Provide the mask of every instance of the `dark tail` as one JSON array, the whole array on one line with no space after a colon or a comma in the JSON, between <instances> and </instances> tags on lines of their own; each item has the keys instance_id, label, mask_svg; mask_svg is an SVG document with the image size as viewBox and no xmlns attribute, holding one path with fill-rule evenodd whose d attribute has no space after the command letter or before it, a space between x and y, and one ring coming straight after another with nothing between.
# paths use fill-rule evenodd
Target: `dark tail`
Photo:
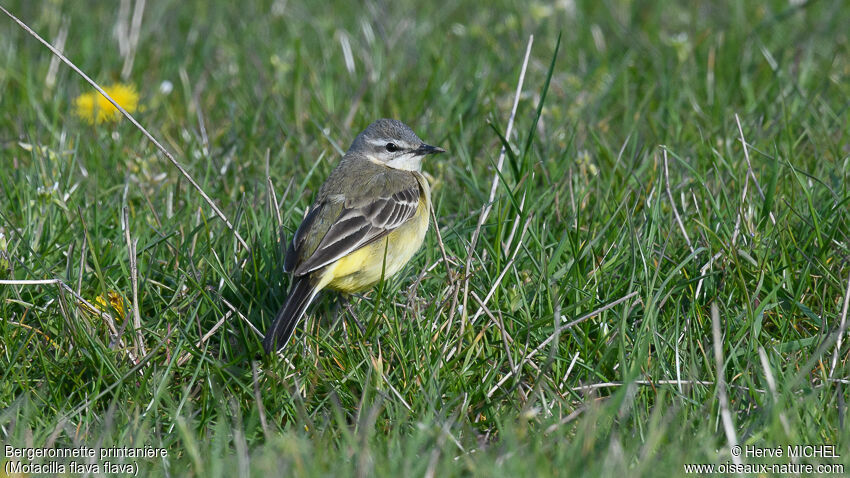
<instances>
[{"instance_id":1,"label":"dark tail","mask_svg":"<svg viewBox=\"0 0 850 478\"><path fill-rule=\"evenodd\" d=\"M267 354L272 354L283 348L289 340L295 327L300 320L311 301L319 291L313 285L307 276L296 277L285 302L266 334L262 344Z\"/></svg>"}]
</instances>

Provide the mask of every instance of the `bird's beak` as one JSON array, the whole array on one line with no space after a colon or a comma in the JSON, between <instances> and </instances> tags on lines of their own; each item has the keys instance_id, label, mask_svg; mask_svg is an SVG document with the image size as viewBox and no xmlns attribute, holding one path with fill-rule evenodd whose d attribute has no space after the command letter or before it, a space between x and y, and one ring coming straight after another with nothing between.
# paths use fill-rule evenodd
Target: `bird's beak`
<instances>
[{"instance_id":1,"label":"bird's beak","mask_svg":"<svg viewBox=\"0 0 850 478\"><path fill-rule=\"evenodd\" d=\"M442 153L446 151L442 148L438 147L429 145L424 143L418 147L413 153L418 156L422 156L431 154Z\"/></svg>"}]
</instances>

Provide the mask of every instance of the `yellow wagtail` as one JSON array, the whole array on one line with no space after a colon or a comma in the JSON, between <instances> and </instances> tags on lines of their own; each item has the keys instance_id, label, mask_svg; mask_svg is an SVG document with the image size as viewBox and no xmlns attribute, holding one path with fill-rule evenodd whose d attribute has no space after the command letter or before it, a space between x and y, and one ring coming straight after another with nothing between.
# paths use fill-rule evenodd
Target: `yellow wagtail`
<instances>
[{"instance_id":1,"label":"yellow wagtail","mask_svg":"<svg viewBox=\"0 0 850 478\"><path fill-rule=\"evenodd\" d=\"M263 342L264 350L270 354L285 346L309 304L322 289L328 288L346 293L361 291L397 273L421 246L428 227L431 202L428 182L421 172L422 159L426 155L443 152L441 148L425 144L408 126L397 120L379 119L360 133L320 189L318 195L292 238L284 259L284 270L292 275L293 280L286 301L267 332Z\"/></svg>"}]
</instances>

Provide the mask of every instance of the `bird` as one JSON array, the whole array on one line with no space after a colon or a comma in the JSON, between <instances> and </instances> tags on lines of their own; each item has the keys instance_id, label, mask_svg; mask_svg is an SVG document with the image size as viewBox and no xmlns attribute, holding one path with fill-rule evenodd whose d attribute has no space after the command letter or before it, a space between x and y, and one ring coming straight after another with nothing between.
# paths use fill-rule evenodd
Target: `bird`
<instances>
[{"instance_id":1,"label":"bird","mask_svg":"<svg viewBox=\"0 0 850 478\"><path fill-rule=\"evenodd\" d=\"M424 143L409 126L395 119L378 119L357 135L348 150L320 188L288 245L284 258L284 272L291 274L291 283L287 297L263 339L263 347L267 354L276 353L285 347L309 305L323 289L329 289L348 294L363 291L398 273L422 246L428 228L431 205L430 185L422 172L422 160L430 155L446 152L441 148Z\"/></svg>"}]
</instances>

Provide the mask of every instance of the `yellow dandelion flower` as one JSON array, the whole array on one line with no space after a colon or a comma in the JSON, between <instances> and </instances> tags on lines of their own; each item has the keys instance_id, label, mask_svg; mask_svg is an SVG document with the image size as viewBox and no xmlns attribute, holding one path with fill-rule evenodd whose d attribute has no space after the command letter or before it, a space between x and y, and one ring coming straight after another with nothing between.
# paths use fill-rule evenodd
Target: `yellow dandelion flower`
<instances>
[{"instance_id":1,"label":"yellow dandelion flower","mask_svg":"<svg viewBox=\"0 0 850 478\"><path fill-rule=\"evenodd\" d=\"M121 118L121 113L103 96L98 91L93 91L78 96L74 101L77 116L91 124L98 124L110 121L116 121ZM105 92L127 111L131 113L136 111L138 107L139 95L134 85L117 83L103 88Z\"/></svg>"},{"instance_id":2,"label":"yellow dandelion flower","mask_svg":"<svg viewBox=\"0 0 850 478\"><path fill-rule=\"evenodd\" d=\"M121 295L117 291L110 290L105 294L97 296L95 300L95 304L101 311L109 313L111 308L115 313L115 319L122 320L125 318L125 312L124 301Z\"/></svg>"}]
</instances>

